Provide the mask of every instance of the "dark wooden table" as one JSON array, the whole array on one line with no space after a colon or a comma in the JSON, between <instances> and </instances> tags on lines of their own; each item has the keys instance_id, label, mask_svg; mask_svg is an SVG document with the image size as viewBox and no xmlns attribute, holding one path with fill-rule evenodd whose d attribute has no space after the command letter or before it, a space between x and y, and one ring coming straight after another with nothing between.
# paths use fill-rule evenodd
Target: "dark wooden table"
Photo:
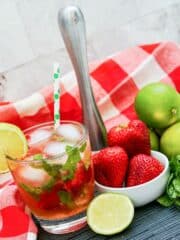
<instances>
[{"instance_id":1,"label":"dark wooden table","mask_svg":"<svg viewBox=\"0 0 180 240\"><path fill-rule=\"evenodd\" d=\"M74 240L91 240L89 239L98 240L106 240L110 239L115 240L180 240L180 210L174 207L170 208L165 208L161 207L158 203L154 202L150 204L141 208L137 208L135 211L135 215L133 223L124 231L122 233L111 236L104 236L98 235L91 231L89 227L87 226L79 231L72 233L64 235L54 235L47 233L40 228L39 227L39 231L38 240L69 240L67 239Z\"/></svg>"}]
</instances>

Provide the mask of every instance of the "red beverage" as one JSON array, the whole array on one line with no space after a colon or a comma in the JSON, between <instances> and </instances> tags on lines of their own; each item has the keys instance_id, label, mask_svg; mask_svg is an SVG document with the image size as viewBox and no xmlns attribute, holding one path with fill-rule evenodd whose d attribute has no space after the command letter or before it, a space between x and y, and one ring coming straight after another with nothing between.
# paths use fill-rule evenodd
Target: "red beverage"
<instances>
[{"instance_id":1,"label":"red beverage","mask_svg":"<svg viewBox=\"0 0 180 240\"><path fill-rule=\"evenodd\" d=\"M68 122L64 121L56 131L55 131L52 123L46 123L31 128L25 131L25 134L28 140L29 148L27 155L24 159L12 160L8 160L9 166L16 183L23 199L32 212L38 219L45 220L67 220L71 217L85 211L89 203L93 196L94 188L94 180L93 169L91 159L91 151L88 137L85 128L81 124L73 122Z\"/></svg>"}]
</instances>

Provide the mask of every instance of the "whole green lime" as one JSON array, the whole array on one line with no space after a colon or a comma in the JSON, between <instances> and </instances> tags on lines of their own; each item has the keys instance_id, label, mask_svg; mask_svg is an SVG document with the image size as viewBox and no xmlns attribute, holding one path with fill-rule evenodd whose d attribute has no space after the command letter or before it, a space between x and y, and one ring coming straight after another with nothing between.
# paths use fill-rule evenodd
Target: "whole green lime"
<instances>
[{"instance_id":1,"label":"whole green lime","mask_svg":"<svg viewBox=\"0 0 180 240\"><path fill-rule=\"evenodd\" d=\"M149 129L150 137L150 141L151 149L154 150L158 151L159 149L159 139L155 132L153 130Z\"/></svg>"},{"instance_id":2,"label":"whole green lime","mask_svg":"<svg viewBox=\"0 0 180 240\"><path fill-rule=\"evenodd\" d=\"M147 85L143 88L140 90L135 99L135 109L139 118L145 122L148 126L155 128L165 128L171 125L179 120L180 116L180 105L179 98L178 94L175 89L168 85L163 83L153 83Z\"/></svg>"},{"instance_id":3,"label":"whole green lime","mask_svg":"<svg viewBox=\"0 0 180 240\"><path fill-rule=\"evenodd\" d=\"M160 151L167 155L169 158L169 160L172 156L180 154L180 122L177 123L171 126L167 129L165 131L161 137L160 142Z\"/></svg>"}]
</instances>

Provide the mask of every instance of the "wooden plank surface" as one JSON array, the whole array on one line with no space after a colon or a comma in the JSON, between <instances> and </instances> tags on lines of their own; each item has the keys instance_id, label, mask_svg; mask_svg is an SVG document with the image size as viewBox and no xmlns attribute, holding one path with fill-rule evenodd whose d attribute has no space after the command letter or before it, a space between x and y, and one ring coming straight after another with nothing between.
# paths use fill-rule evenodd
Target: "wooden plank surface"
<instances>
[{"instance_id":1,"label":"wooden plank surface","mask_svg":"<svg viewBox=\"0 0 180 240\"><path fill-rule=\"evenodd\" d=\"M90 239L97 240L110 240L108 239L115 240L180 240L180 210L174 207L170 208L165 208L161 207L158 203L154 202L150 204L141 208L137 208L135 211L135 217L133 222L128 229L121 233L113 236L104 236L98 235L91 231L88 226L87 226L79 231L72 233L64 235L55 235L47 233L40 228L39 227L39 231L38 240L92 240Z\"/></svg>"}]
</instances>

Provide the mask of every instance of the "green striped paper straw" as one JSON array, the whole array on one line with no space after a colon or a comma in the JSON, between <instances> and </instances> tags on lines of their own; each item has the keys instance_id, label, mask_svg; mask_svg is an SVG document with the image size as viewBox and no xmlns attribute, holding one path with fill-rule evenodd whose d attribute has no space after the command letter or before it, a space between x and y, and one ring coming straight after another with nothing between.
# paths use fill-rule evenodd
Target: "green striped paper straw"
<instances>
[{"instance_id":1,"label":"green striped paper straw","mask_svg":"<svg viewBox=\"0 0 180 240\"><path fill-rule=\"evenodd\" d=\"M60 70L59 63L54 63L53 81L54 91L54 128L57 129L57 128L60 124Z\"/></svg>"}]
</instances>

